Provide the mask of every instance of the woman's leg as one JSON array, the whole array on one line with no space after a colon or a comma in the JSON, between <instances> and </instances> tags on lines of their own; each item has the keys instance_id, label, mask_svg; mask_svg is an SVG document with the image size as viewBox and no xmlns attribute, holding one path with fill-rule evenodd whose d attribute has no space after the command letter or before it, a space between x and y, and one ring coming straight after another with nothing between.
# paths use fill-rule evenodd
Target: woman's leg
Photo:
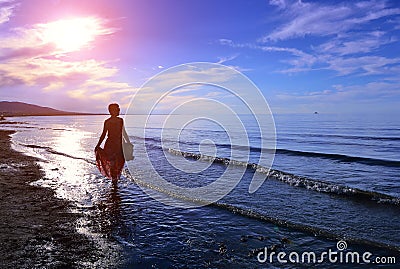
<instances>
[{"instance_id":1,"label":"woman's leg","mask_svg":"<svg viewBox=\"0 0 400 269\"><path fill-rule=\"evenodd\" d=\"M110 173L112 182L115 183L119 180L118 171L117 167L116 166L116 161L112 161L110 167Z\"/></svg>"}]
</instances>

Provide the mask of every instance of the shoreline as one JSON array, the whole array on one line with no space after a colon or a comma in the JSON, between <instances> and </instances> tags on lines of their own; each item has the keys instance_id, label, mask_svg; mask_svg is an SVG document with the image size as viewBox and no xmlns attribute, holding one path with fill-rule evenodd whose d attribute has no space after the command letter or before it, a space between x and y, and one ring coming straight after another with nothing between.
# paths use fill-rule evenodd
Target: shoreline
<instances>
[{"instance_id":1,"label":"shoreline","mask_svg":"<svg viewBox=\"0 0 400 269\"><path fill-rule=\"evenodd\" d=\"M82 263L96 263L101 255L92 240L84 235L77 232L76 223L81 216L80 214L71 212L69 202L55 197L52 189L29 185L30 183L40 179L44 174L40 166L36 163L37 159L11 149L11 135L16 131L0 130L0 200L1 204L0 211L0 257L0 268L43 268L64 267L73 268L82 267Z\"/></svg>"},{"instance_id":2,"label":"shoreline","mask_svg":"<svg viewBox=\"0 0 400 269\"><path fill-rule=\"evenodd\" d=\"M39 114L30 114L18 113L14 113L6 114L8 113L3 113L1 116L3 117L2 121L6 120L6 118L19 117L23 117L40 116L38 117L45 116L93 116L108 115L110 114L104 113L63 113L49 114L45 113Z\"/></svg>"}]
</instances>

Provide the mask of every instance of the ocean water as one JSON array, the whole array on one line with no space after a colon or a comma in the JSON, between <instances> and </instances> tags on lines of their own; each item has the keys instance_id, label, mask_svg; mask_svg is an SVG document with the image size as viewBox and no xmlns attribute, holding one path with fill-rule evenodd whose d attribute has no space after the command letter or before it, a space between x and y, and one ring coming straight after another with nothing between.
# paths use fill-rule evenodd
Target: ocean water
<instances>
[{"instance_id":1,"label":"ocean water","mask_svg":"<svg viewBox=\"0 0 400 269\"><path fill-rule=\"evenodd\" d=\"M0 128L18 130L12 137L15 149L38 157L46 173L45 177L34 184L54 189L57 196L73 203L72 211L80 212L84 215L76 224L78 231L93 239L106 253L117 248L121 255L118 268L274 268L283 266L276 258L273 262L260 263L256 257L260 250L290 253L314 252L318 255L327 250L338 251L337 242L343 239L347 244L345 251L372 252L371 261L377 257L395 257L398 265L400 260L400 118L372 116L310 114L312 115L274 115L277 139L275 156L270 174L267 168L251 164L259 162L261 152L271 150L260 147L262 138L251 116L242 115L250 145L231 142L236 132L227 133L222 127L210 122L200 120L188 125L180 131L178 144L173 138L176 130L163 128L164 115L153 115L145 131L134 124L146 116L127 116L127 131L135 147L135 158L129 165L116 188L98 172L94 164L94 149L106 116L11 117L16 124L4 125ZM150 157L153 169L169 182L179 186L189 188L205 186L215 181L227 171L233 177L240 176L240 182L221 200L206 206L183 208L163 204L160 200L170 199L171 194L156 186L142 183L151 176L144 161L146 155ZM354 268L352 263L331 263L326 260L321 263L287 263L284 267ZM256 192L249 194L249 185L254 174L264 175L266 180ZM196 165L204 167L199 173L182 172L174 164L185 163L190 167ZM98 262L105 267L113 267L117 261L104 258ZM174 195L177 204L196 203ZM81 262L86 267L96 267L96 264ZM387 268L397 266L373 264ZM219 159L207 158L213 154Z\"/></svg>"}]
</instances>

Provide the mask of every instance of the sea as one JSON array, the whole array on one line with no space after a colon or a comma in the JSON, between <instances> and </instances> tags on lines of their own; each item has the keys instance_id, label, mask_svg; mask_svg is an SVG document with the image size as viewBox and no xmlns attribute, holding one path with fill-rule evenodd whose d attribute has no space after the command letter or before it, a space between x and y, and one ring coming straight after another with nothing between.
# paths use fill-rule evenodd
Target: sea
<instances>
[{"instance_id":1,"label":"sea","mask_svg":"<svg viewBox=\"0 0 400 269\"><path fill-rule=\"evenodd\" d=\"M321 114L300 114L274 115L276 146L274 150L263 148L262 137L253 116L242 115L248 142L241 144L221 126L205 120L194 121L179 130L163 125L168 115L152 115L144 129L134 122L142 122L146 115L125 115L126 128L131 141L135 146L135 159L127 163L117 187L101 175L95 165L94 148L100 136L106 115L62 116L30 116L8 118L14 124L2 124L2 129L13 129L18 131L11 137L14 149L36 157L45 172L44 178L30 184L53 189L56 196L71 202L70 211L80 213L82 217L75 223L77 231L92 239L96 246L105 253L96 264L78 261L83 268L309 268L399 268L400 254L400 118L387 115L367 115ZM173 192L153 178L157 174L166 182L184 190L206 187L220 179L222 175L234 181L233 187L215 201L203 201L197 197L191 200L191 193ZM248 191L254 175L266 179L255 192ZM274 153L271 167L261 165L262 152ZM178 163L187 163L182 168Z\"/></svg>"}]
</instances>

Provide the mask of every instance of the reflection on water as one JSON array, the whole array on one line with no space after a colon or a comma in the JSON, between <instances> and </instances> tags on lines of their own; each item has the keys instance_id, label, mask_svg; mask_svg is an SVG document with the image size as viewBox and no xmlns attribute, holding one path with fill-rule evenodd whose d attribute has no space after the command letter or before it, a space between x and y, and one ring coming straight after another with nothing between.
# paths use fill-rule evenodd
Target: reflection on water
<instances>
[{"instance_id":1,"label":"reflection on water","mask_svg":"<svg viewBox=\"0 0 400 269\"><path fill-rule=\"evenodd\" d=\"M95 242L95 247L100 254L96 262L78 261L85 268L113 268L121 261L121 249L117 241L109 240L119 225L120 217L121 198L117 186L112 186L111 182L97 173L97 168L89 161L94 159L94 153L87 148L84 143L92 145L93 133L70 127L69 131L61 130L57 131L50 129L41 130L40 136L35 133L18 133L18 138L23 144L41 146L34 148L29 148L18 145L20 151L29 151L41 160L39 163L46 175L41 179L30 184L53 189L57 197L72 202L71 211L82 216L75 223L78 232L86 236ZM69 156L77 157L82 159L74 159ZM55 151L62 154L54 154ZM49 151L48 148L54 151Z\"/></svg>"},{"instance_id":2,"label":"reflection on water","mask_svg":"<svg viewBox=\"0 0 400 269\"><path fill-rule=\"evenodd\" d=\"M98 200L101 196L101 192L98 187L105 184L103 179L93 174L93 165L84 161L57 154L52 154L44 149L33 149L38 153L43 156L46 161L41 163L46 173L45 178L34 184L51 187L55 190L58 197L72 201L79 207L92 207L94 202ZM82 157L94 157L88 156L88 152L83 149L80 142L89 134L87 132L75 129L72 131L53 132L51 137L46 146L68 155Z\"/></svg>"},{"instance_id":3,"label":"reflection on water","mask_svg":"<svg viewBox=\"0 0 400 269\"><path fill-rule=\"evenodd\" d=\"M102 219L107 220L103 223L100 223L100 228L103 234L112 235L121 225L122 216L121 211L121 205L122 201L121 197L119 193L119 189L117 184L112 184L108 191L104 196L104 200L102 200L98 206L99 210L100 210L103 217Z\"/></svg>"},{"instance_id":4,"label":"reflection on water","mask_svg":"<svg viewBox=\"0 0 400 269\"><path fill-rule=\"evenodd\" d=\"M63 131L61 132L57 132L58 136L55 137L54 146L54 148L58 151L75 156L82 156L83 153L84 155L80 141L84 138L87 132L82 131L78 129L75 129L71 132Z\"/></svg>"},{"instance_id":5,"label":"reflection on water","mask_svg":"<svg viewBox=\"0 0 400 269\"><path fill-rule=\"evenodd\" d=\"M223 208L211 206L187 210L166 206L151 198L129 178L122 177L117 187L113 186L110 181L101 176L94 165L84 160L52 153L43 148L31 148L21 147L20 151L30 150L45 161L40 163L46 172L45 178L35 184L53 188L58 196L73 202L73 210L82 216L76 225L79 231L93 240L100 253L97 264L82 263L84 268L102 268L115 266L121 268L186 268L190 267L233 268L253 268L259 266L253 251L265 247L279 247L278 251L323 251L329 248L335 249L336 241L291 229L279 227L272 223L247 218ZM253 172L247 171L244 180L222 202L277 218L283 221L288 221L359 238L365 238L398 246L398 235L392 231L398 229L399 209L374 203L364 203L291 186L274 180L268 180L260 190L251 195L246 191ZM17 132L14 141L48 147L60 152L85 159L94 160L93 146L97 142L104 118L99 116L75 119L71 117L35 118L39 126L48 128ZM343 183L346 173L356 174L355 166L361 168L360 164L339 162L335 165L332 160L283 155L278 160L284 171L288 169L306 169L312 178L338 180ZM181 175L161 162L164 152L158 147L159 141L148 139L149 152L156 166L173 182L193 185L200 180L208 180L208 176ZM375 166L366 170L380 177L371 177L366 173L360 173L365 182L371 185L386 184L391 177L398 187L398 169L379 169ZM222 132L187 132L190 142L196 138L201 140L211 135L219 141ZM135 178L142 174L140 165L143 157L138 146L134 162L135 170L131 175ZM394 255L386 249L372 248L367 245L368 251L381 256ZM222 173L226 167L222 165L212 165L209 172L215 174ZM350 249L365 248L348 242ZM136 129L128 129L130 135L137 133ZM148 133L156 133L161 129L150 129ZM187 143L188 150L198 146ZM304 159L309 160L310 164L304 165ZM122 266L117 265L117 261L124 262ZM220 145L221 153L226 148ZM333 173L326 168L335 168ZM120 260L123 254L126 262ZM282 241L293 242L285 245ZM293 130L302 130L301 126Z\"/></svg>"},{"instance_id":6,"label":"reflection on water","mask_svg":"<svg viewBox=\"0 0 400 269\"><path fill-rule=\"evenodd\" d=\"M75 211L83 214L83 217L78 220L77 227L78 232L85 235L93 240L96 244L97 248L101 254L98 259L94 264L82 263L85 268L118 268L123 261L121 253L122 251L121 246L114 240L112 240L113 235L120 225L120 218L121 198L118 192L118 187L114 186L107 186L104 192L105 197L101 197L98 205L93 208L77 208Z\"/></svg>"},{"instance_id":7,"label":"reflection on water","mask_svg":"<svg viewBox=\"0 0 400 269\"><path fill-rule=\"evenodd\" d=\"M97 130L92 130L88 127L94 120L89 119L90 124L83 118L82 122L71 117L63 118L53 117L49 118L43 117L39 118L40 123L30 123L39 120L26 117L27 126L34 126L25 131L18 132L13 136L14 148L19 151L32 155L39 159L39 164L45 173L43 178L30 184L53 189L57 197L68 200L72 203L70 208L72 212L81 216L76 222L70 224L76 226L78 232L86 236L94 242L93 246L98 254L89 261L76 261L84 268L115 268L121 261L121 246L117 241L111 239L121 226L121 198L118 187L113 187L110 182L99 174L96 167L89 161L94 159L93 145L98 137ZM101 129L103 119L99 117L99 124L94 124ZM35 145L35 147L27 147L23 145ZM69 156L81 158L75 159Z\"/></svg>"}]
</instances>

